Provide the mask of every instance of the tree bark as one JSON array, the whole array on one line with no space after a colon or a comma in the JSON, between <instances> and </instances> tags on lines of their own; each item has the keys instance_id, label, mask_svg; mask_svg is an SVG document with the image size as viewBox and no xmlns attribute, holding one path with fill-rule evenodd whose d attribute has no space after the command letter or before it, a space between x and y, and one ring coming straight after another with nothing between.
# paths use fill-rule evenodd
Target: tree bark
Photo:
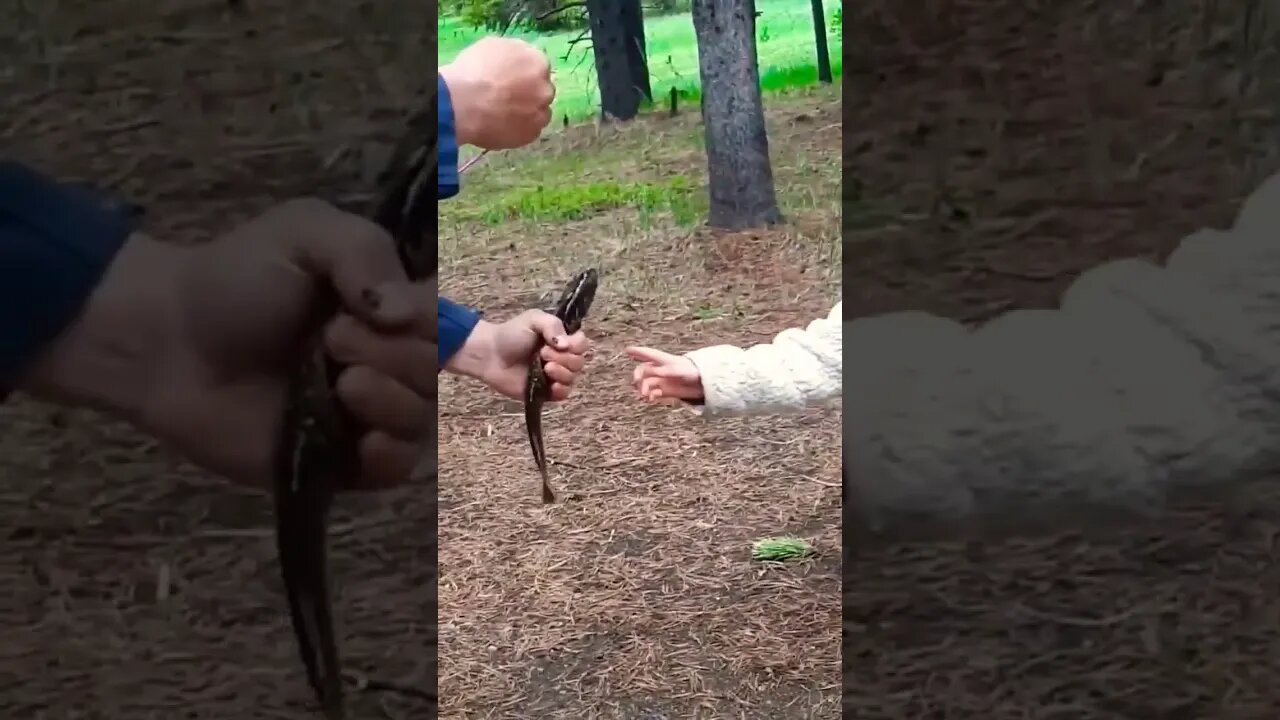
<instances>
[{"instance_id":1,"label":"tree bark","mask_svg":"<svg viewBox=\"0 0 1280 720\"><path fill-rule=\"evenodd\" d=\"M627 37L628 64L631 72L632 83L644 100L652 102L653 98L649 69L647 63L647 51L642 4L640 0L624 0L619 3Z\"/></svg>"},{"instance_id":2,"label":"tree bark","mask_svg":"<svg viewBox=\"0 0 1280 720\"><path fill-rule=\"evenodd\" d=\"M650 96L648 73L645 55L643 20L640 0L587 0L587 8L601 100L601 118L607 120L631 120L637 115L642 103Z\"/></svg>"},{"instance_id":3,"label":"tree bark","mask_svg":"<svg viewBox=\"0 0 1280 720\"><path fill-rule=\"evenodd\" d=\"M709 179L710 209L708 221L711 226L732 230L769 225L782 221L775 192L757 63L753 5L739 0L693 0L692 11L698 46Z\"/></svg>"},{"instance_id":4,"label":"tree bark","mask_svg":"<svg viewBox=\"0 0 1280 720\"><path fill-rule=\"evenodd\" d=\"M833 83L833 78L829 51L828 40L826 33L824 4L822 0L811 0L815 37L815 43L817 58L817 69L819 82L828 83Z\"/></svg>"}]
</instances>

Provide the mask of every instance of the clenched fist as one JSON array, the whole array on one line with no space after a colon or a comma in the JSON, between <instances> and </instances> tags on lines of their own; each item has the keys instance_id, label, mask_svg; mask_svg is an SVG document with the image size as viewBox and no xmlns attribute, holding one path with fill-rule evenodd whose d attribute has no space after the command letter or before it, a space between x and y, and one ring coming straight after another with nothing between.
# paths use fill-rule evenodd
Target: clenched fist
<instances>
[{"instance_id":1,"label":"clenched fist","mask_svg":"<svg viewBox=\"0 0 1280 720\"><path fill-rule=\"evenodd\" d=\"M454 111L458 144L468 144L489 150L502 150L523 146L535 141L551 119L551 105L555 96L548 59L544 53L529 43L517 39L492 37L483 39L467 47L451 62L439 68L439 73L448 88Z\"/></svg>"}]
</instances>

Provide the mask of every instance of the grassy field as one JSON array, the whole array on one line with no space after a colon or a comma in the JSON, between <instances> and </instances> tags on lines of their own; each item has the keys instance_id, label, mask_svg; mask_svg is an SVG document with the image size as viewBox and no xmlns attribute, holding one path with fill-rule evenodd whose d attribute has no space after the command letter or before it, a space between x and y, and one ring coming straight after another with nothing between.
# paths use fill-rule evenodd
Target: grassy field
<instances>
[{"instance_id":1,"label":"grassy field","mask_svg":"<svg viewBox=\"0 0 1280 720\"><path fill-rule=\"evenodd\" d=\"M758 47L762 87L767 91L781 91L814 84L817 80L812 18L809 3L802 0L756 0L761 15L758 24ZM700 88L696 39L691 17L686 13L649 18L646 22L646 36L654 94L660 97L675 87L685 98L696 99ZM580 33L573 31L546 35L526 33L519 35L545 50L552 60L558 88L557 112L575 119L593 116L599 101L591 49L584 43L569 45ZM438 60L446 63L468 44L486 33L451 18L441 18L438 23L439 37ZM842 72L842 36L834 20L840 5L827 2L827 32L834 75Z\"/></svg>"}]
</instances>

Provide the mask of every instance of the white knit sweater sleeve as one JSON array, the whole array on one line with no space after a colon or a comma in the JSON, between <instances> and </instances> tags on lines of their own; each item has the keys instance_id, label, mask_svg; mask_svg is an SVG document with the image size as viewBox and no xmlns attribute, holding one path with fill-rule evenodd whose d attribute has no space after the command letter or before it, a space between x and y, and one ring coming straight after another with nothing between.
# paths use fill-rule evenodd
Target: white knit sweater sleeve
<instances>
[{"instance_id":1,"label":"white knit sweater sleeve","mask_svg":"<svg viewBox=\"0 0 1280 720\"><path fill-rule=\"evenodd\" d=\"M909 533L942 524L1092 522L1101 511L1158 512L1177 491L1220 492L1264 470L1280 466L1280 177L1279 173L1250 196L1231 230L1202 230L1186 238L1163 266L1135 259L1110 262L1083 273L1064 294L1059 309L1013 311L972 330L944 318L920 313L897 313L850 322L852 361L843 429L848 492L846 528L861 524L871 529Z\"/></svg>"},{"instance_id":2,"label":"white knit sweater sleeve","mask_svg":"<svg viewBox=\"0 0 1280 720\"><path fill-rule=\"evenodd\" d=\"M773 413L798 410L839 397L841 392L842 354L842 303L837 303L827 316L813 321L807 327L787 329L776 336L772 342L744 348L728 345L711 346L686 353L701 373L705 397L702 413L711 415Z\"/></svg>"}]
</instances>

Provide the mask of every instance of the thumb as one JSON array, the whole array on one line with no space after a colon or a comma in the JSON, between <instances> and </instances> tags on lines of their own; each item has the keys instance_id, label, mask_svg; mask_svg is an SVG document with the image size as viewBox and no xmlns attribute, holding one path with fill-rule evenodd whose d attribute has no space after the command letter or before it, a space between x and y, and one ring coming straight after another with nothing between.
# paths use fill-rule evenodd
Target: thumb
<instances>
[{"instance_id":1,"label":"thumb","mask_svg":"<svg viewBox=\"0 0 1280 720\"><path fill-rule=\"evenodd\" d=\"M528 326L540 336L546 344L557 350L563 350L567 344L566 331L562 321L554 315L546 312L534 310L528 312Z\"/></svg>"},{"instance_id":2,"label":"thumb","mask_svg":"<svg viewBox=\"0 0 1280 720\"><path fill-rule=\"evenodd\" d=\"M438 339L438 298L436 291L438 286L437 275L428 279L416 282L392 282L384 283L373 289L367 297L371 317L364 318L378 329L386 331L414 330L418 336L432 340Z\"/></svg>"},{"instance_id":3,"label":"thumb","mask_svg":"<svg viewBox=\"0 0 1280 720\"><path fill-rule=\"evenodd\" d=\"M325 202L313 199L290 201L276 210L274 219L281 227L280 236L288 238L294 261L316 279L331 286L348 312L372 324L382 327L401 327L416 316L408 292L395 292L393 287L407 285L407 276L396 251L393 239L379 226L359 216L344 212Z\"/></svg>"},{"instance_id":4,"label":"thumb","mask_svg":"<svg viewBox=\"0 0 1280 720\"><path fill-rule=\"evenodd\" d=\"M674 363L678 357L660 350L639 346L626 347L624 352L632 359L638 362L648 363L655 366L654 375L661 374L656 371L662 369Z\"/></svg>"}]
</instances>

